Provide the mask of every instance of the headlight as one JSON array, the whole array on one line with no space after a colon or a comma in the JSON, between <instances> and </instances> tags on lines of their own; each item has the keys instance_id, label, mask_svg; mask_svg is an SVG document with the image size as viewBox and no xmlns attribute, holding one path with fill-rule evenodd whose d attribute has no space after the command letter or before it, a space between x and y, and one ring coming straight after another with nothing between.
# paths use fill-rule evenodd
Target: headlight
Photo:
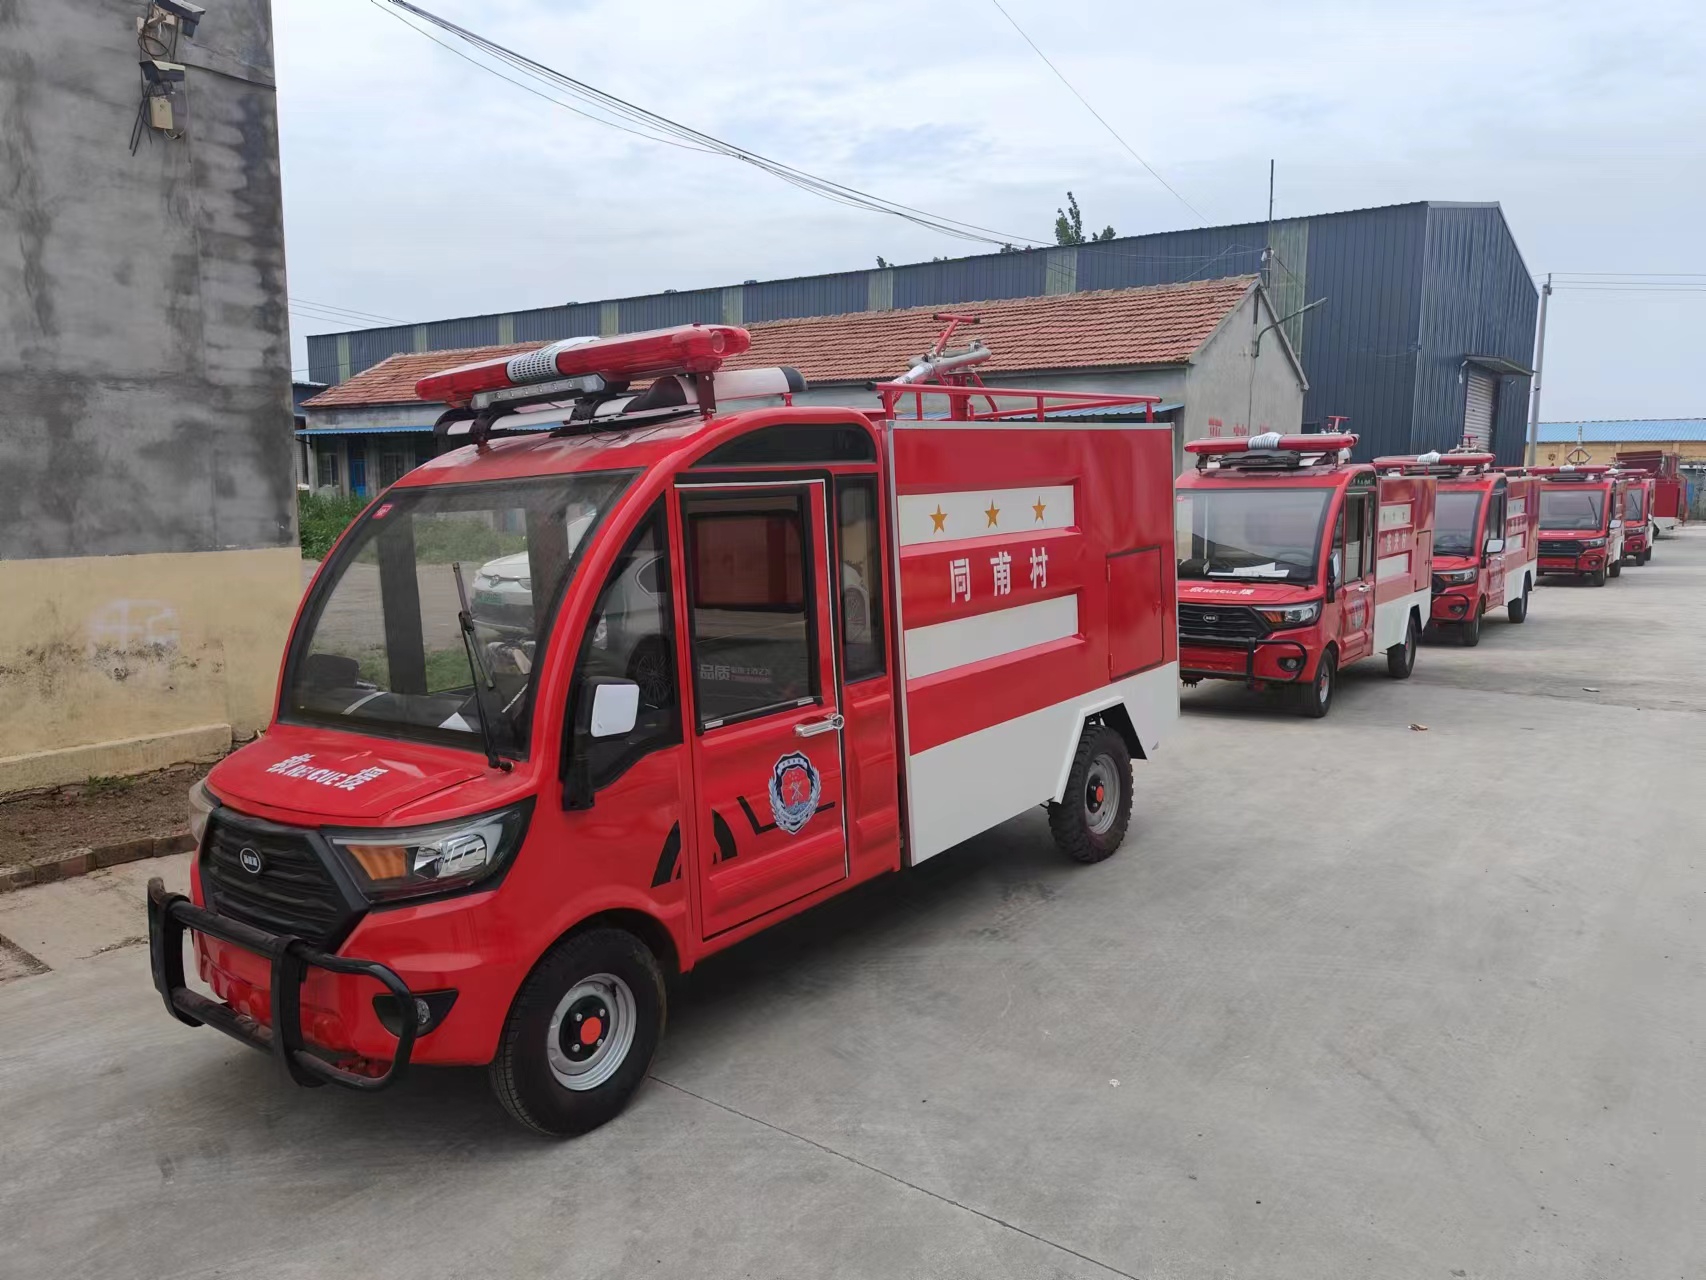
<instances>
[{"instance_id":1,"label":"headlight","mask_svg":"<svg viewBox=\"0 0 1706 1280\"><path fill-rule=\"evenodd\" d=\"M496 875L510 861L524 836L532 805L530 800L503 810L435 826L400 830L394 829L346 830L328 834L332 844L355 869L369 898L390 900L446 893L471 887Z\"/></svg>"},{"instance_id":2,"label":"headlight","mask_svg":"<svg viewBox=\"0 0 1706 1280\"><path fill-rule=\"evenodd\" d=\"M190 788L188 794L188 811L189 827L198 848L201 844L211 813L218 806L218 802L207 787L204 778L194 783Z\"/></svg>"},{"instance_id":3,"label":"headlight","mask_svg":"<svg viewBox=\"0 0 1706 1280\"><path fill-rule=\"evenodd\" d=\"M1312 623L1321 615L1321 601L1312 601L1304 604L1270 608L1257 608L1257 612L1271 627L1292 627L1306 625Z\"/></svg>"},{"instance_id":4,"label":"headlight","mask_svg":"<svg viewBox=\"0 0 1706 1280\"><path fill-rule=\"evenodd\" d=\"M1464 584L1474 582L1478 576L1479 570L1472 567L1463 569L1438 572L1438 576L1441 582L1447 584Z\"/></svg>"},{"instance_id":5,"label":"headlight","mask_svg":"<svg viewBox=\"0 0 1706 1280\"><path fill-rule=\"evenodd\" d=\"M1604 547L1607 543L1608 539L1604 537L1582 540L1581 545L1585 548L1591 548Z\"/></svg>"}]
</instances>

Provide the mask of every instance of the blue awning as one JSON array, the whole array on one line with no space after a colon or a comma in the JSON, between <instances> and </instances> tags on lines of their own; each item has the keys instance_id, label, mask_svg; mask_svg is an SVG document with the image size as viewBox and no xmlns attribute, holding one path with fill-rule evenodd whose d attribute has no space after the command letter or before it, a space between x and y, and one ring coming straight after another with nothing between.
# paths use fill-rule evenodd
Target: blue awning
<instances>
[{"instance_id":1,"label":"blue awning","mask_svg":"<svg viewBox=\"0 0 1706 1280\"><path fill-rule=\"evenodd\" d=\"M433 431L434 423L406 424L379 426L309 428L295 431L295 436L300 439L311 439L319 437L332 437L354 435L421 433L429 433Z\"/></svg>"}]
</instances>

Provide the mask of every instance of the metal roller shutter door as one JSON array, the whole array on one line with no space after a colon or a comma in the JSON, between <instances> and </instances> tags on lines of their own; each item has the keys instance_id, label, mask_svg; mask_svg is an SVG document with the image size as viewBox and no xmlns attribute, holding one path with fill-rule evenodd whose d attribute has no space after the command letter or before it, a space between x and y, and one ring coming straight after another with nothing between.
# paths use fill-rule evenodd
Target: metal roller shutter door
<instances>
[{"instance_id":1,"label":"metal roller shutter door","mask_svg":"<svg viewBox=\"0 0 1706 1280\"><path fill-rule=\"evenodd\" d=\"M1468 370L1464 431L1465 442L1475 448L1490 449L1497 385L1496 377L1483 371L1472 368Z\"/></svg>"}]
</instances>

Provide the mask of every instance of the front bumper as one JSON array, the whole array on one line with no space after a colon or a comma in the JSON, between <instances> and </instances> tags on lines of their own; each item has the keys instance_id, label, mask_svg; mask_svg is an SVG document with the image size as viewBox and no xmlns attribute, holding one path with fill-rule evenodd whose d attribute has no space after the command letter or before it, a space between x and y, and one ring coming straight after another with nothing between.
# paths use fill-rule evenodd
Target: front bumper
<instances>
[{"instance_id":1,"label":"front bumper","mask_svg":"<svg viewBox=\"0 0 1706 1280\"><path fill-rule=\"evenodd\" d=\"M159 877L149 880L147 898L151 966L155 985L172 1017L190 1026L208 1025L274 1057L290 1080L309 1087L333 1082L356 1090L375 1091L396 1082L406 1071L416 1038L415 995L395 972L379 963L328 954L295 937L275 934L198 906L182 894L168 893ZM376 1075L345 1069L309 1051L301 1025L301 990L311 966L337 974L367 977L384 986L400 1012L395 1047L388 1066ZM203 996L185 986L183 940L190 929L259 956L270 964L270 1025L245 1015L229 1005Z\"/></svg>"},{"instance_id":2,"label":"front bumper","mask_svg":"<svg viewBox=\"0 0 1706 1280\"><path fill-rule=\"evenodd\" d=\"M1471 583L1448 588L1432 597L1430 617L1433 622L1462 621L1473 616L1478 598L1478 584Z\"/></svg>"},{"instance_id":3,"label":"front bumper","mask_svg":"<svg viewBox=\"0 0 1706 1280\"><path fill-rule=\"evenodd\" d=\"M1538 560L1537 572L1542 573L1564 573L1585 574L1594 572L1605 567L1607 562L1605 549L1596 549L1573 556L1547 556L1543 551Z\"/></svg>"},{"instance_id":4,"label":"front bumper","mask_svg":"<svg viewBox=\"0 0 1706 1280\"><path fill-rule=\"evenodd\" d=\"M1181 636L1179 654L1181 676L1184 680L1219 679L1238 680L1253 688L1268 684L1291 684L1307 678L1313 664L1309 647L1294 639L1267 637L1247 640L1209 639ZM1295 669L1288 669L1285 663L1295 664Z\"/></svg>"}]
</instances>

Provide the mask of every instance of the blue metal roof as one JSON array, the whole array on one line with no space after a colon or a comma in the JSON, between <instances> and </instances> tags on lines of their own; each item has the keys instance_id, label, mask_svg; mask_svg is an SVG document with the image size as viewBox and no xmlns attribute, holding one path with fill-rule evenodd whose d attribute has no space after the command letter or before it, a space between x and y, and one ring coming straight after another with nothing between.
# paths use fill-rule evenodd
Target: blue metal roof
<instances>
[{"instance_id":1,"label":"blue metal roof","mask_svg":"<svg viewBox=\"0 0 1706 1280\"><path fill-rule=\"evenodd\" d=\"M353 435L413 433L431 433L434 428L433 422L423 424L406 424L374 426L340 427L326 427L302 429L295 432L297 438L333 437Z\"/></svg>"},{"instance_id":2,"label":"blue metal roof","mask_svg":"<svg viewBox=\"0 0 1706 1280\"><path fill-rule=\"evenodd\" d=\"M1579 438L1585 443L1659 442L1706 442L1706 418L1684 419L1647 419L1540 423L1538 430L1538 440L1542 443L1574 443Z\"/></svg>"}]
</instances>

